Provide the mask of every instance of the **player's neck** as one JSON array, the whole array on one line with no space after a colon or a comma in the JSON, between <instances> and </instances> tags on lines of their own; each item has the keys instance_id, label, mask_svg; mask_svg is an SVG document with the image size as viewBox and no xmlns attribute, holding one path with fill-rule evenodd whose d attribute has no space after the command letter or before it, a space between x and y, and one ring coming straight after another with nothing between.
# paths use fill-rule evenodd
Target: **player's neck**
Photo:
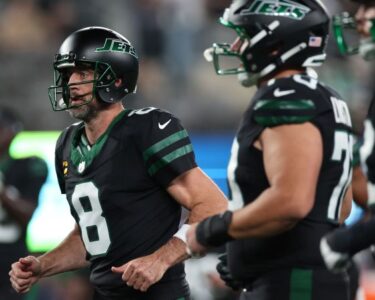
<instances>
[{"instance_id":1,"label":"player's neck","mask_svg":"<svg viewBox=\"0 0 375 300\"><path fill-rule=\"evenodd\" d=\"M96 142L101 135L107 130L109 126L112 122L124 109L121 103L116 103L108 107L108 109L103 110L94 118L85 124L85 133L88 141L92 146Z\"/></svg>"}]
</instances>

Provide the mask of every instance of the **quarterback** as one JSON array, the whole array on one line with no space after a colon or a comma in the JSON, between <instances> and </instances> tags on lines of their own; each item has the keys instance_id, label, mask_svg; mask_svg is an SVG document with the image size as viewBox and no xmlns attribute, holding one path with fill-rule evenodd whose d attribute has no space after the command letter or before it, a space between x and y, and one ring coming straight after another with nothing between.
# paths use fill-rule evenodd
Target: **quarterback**
<instances>
[{"instance_id":1,"label":"quarterback","mask_svg":"<svg viewBox=\"0 0 375 300\"><path fill-rule=\"evenodd\" d=\"M101 27L87 27L72 33L62 44L54 60L55 82L49 89L50 99L54 110L68 110L72 117L81 120L62 131L56 145L56 171L61 192L65 194L69 203L71 212L76 222L76 227L57 248L39 257L27 256L12 264L10 279L15 291L25 293L41 278L58 273L90 266L90 279L95 289L94 300L139 299L190 300L189 288L185 278L183 261L189 257L186 251L185 233L189 223L196 222L226 209L227 202L223 194L196 164L192 145L188 134L179 120L170 113L153 107L138 109L124 109L121 101L127 94L135 92L138 74L138 57L134 48L127 39L115 31Z\"/></svg>"}]
</instances>

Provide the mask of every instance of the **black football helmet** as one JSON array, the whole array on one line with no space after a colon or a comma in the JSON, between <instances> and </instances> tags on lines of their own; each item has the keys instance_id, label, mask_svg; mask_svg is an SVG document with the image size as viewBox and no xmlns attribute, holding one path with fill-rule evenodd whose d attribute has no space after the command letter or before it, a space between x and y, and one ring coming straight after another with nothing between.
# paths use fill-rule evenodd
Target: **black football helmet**
<instances>
[{"instance_id":1,"label":"black football helmet","mask_svg":"<svg viewBox=\"0 0 375 300\"><path fill-rule=\"evenodd\" d=\"M346 55L350 55L359 54L366 60L371 60L375 59L375 18L369 20L367 21L371 22L370 35L367 37L361 37L356 30L357 26L357 22L354 17L347 12L342 13L334 16L333 19L333 29L336 42L339 50L341 54ZM352 1L362 5L369 6L375 6L375 0L352 0Z\"/></svg>"},{"instance_id":2,"label":"black football helmet","mask_svg":"<svg viewBox=\"0 0 375 300\"><path fill-rule=\"evenodd\" d=\"M223 25L234 30L243 45L234 51L229 43L215 43L212 48L207 49L204 54L205 58L213 63L217 74L221 75L232 74L237 74L241 83L245 86L252 86L261 78L283 69L313 67L320 66L326 58L325 49L329 33L329 25L330 19L324 6L319 0L234 0L230 6L225 11L219 22ZM220 61L226 57L235 57L240 60L240 64L229 68L223 68Z\"/></svg>"},{"instance_id":3,"label":"black football helmet","mask_svg":"<svg viewBox=\"0 0 375 300\"><path fill-rule=\"evenodd\" d=\"M93 83L93 91L92 98L84 103L84 105L91 101L95 96L102 101L108 103L114 103L120 101L128 94L136 92L136 87L138 75L138 57L136 51L129 41L123 36L115 31L102 27L87 27L74 32L65 39L55 57L54 64L54 85L49 87L49 96L53 109L57 111L61 110L65 110L73 107L70 103L69 69L75 67L87 67L94 70L94 80L90 81L83 81L74 85L80 84ZM119 86L115 86L116 79L122 79L122 84Z\"/></svg>"}]
</instances>

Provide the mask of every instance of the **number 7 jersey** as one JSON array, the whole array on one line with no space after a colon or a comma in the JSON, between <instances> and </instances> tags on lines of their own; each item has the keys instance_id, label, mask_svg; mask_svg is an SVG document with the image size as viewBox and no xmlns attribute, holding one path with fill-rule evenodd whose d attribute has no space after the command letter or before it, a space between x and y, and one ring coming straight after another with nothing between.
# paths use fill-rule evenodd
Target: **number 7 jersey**
<instances>
[{"instance_id":1,"label":"number 7 jersey","mask_svg":"<svg viewBox=\"0 0 375 300\"><path fill-rule=\"evenodd\" d=\"M231 195L231 204L234 209L239 208L255 200L269 185L263 162L263 152L252 146L265 128L276 126L309 122L316 126L320 132L323 144L323 160L317 184L314 204L312 209L306 217L298 222L295 227L284 233L268 238L254 238L236 241L229 243L229 264L234 276L245 280L267 270L294 267L324 266L319 250L320 238L329 231L338 226L343 199L351 181L352 173L352 145L353 141L350 114L346 104L335 91L320 83L316 79L303 74L270 81L265 85L259 88L243 118L232 147L231 158L228 167L228 179Z\"/></svg>"},{"instance_id":2,"label":"number 7 jersey","mask_svg":"<svg viewBox=\"0 0 375 300\"><path fill-rule=\"evenodd\" d=\"M126 110L118 115L103 135L91 147L86 141L83 123L77 123L67 128L60 136L56 146L56 171L61 191L66 194L72 214L80 228L82 239L87 252L87 258L91 263L91 281L97 288L108 289L130 289L121 281L121 275L111 273L111 267L121 265L135 258L151 254L167 242L178 229L182 218L182 208L165 190L173 179L196 166L193 150L188 134L177 119L169 113L155 108L146 108L138 110ZM179 264L168 270L162 281L184 278L183 264Z\"/></svg>"}]
</instances>

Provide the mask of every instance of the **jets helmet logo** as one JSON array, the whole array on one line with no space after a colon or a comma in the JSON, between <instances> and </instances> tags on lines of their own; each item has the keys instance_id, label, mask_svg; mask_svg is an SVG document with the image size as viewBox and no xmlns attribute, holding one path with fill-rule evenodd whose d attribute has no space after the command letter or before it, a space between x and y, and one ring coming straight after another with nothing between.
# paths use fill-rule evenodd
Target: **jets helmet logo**
<instances>
[{"instance_id":1,"label":"jets helmet logo","mask_svg":"<svg viewBox=\"0 0 375 300\"><path fill-rule=\"evenodd\" d=\"M247 9L242 11L240 15L248 15L261 14L273 16L277 16L286 17L297 20L302 20L309 11L310 13L310 8L295 2L288 0L273 1L267 0L258 0L253 2L253 4Z\"/></svg>"},{"instance_id":2,"label":"jets helmet logo","mask_svg":"<svg viewBox=\"0 0 375 300\"><path fill-rule=\"evenodd\" d=\"M106 38L106 39L103 46L98 48L96 48L95 52L114 52L127 53L137 58L138 58L136 52L134 48L129 42L122 40L118 39Z\"/></svg>"}]
</instances>

